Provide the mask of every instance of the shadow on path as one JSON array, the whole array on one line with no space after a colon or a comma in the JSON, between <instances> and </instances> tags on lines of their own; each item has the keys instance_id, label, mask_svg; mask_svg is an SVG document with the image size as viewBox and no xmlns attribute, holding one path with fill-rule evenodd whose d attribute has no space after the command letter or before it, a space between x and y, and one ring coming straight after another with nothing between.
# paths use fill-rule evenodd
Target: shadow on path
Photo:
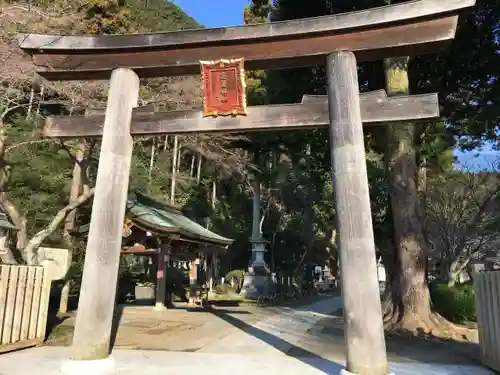
<instances>
[{"instance_id":1,"label":"shadow on path","mask_svg":"<svg viewBox=\"0 0 500 375\"><path fill-rule=\"evenodd\" d=\"M414 361L430 364L457 365L480 365L478 344L418 336L408 334L398 335L391 333L386 333L386 344L388 357L390 361L396 363ZM307 335L309 343L302 345L320 355L330 357L324 353L334 353L342 358L345 358L346 352L344 333L344 325L342 316L331 316L320 321Z\"/></svg>"},{"instance_id":2,"label":"shadow on path","mask_svg":"<svg viewBox=\"0 0 500 375\"><path fill-rule=\"evenodd\" d=\"M212 310L213 314L223 320L246 333L258 339L275 348L285 354L298 360L327 374L338 374L344 367L337 363L326 359L304 349L298 347L276 336L246 323L223 312L216 310ZM291 350L296 349L296 352L302 355L288 355Z\"/></svg>"},{"instance_id":3,"label":"shadow on path","mask_svg":"<svg viewBox=\"0 0 500 375\"><path fill-rule=\"evenodd\" d=\"M111 352L115 344L116 339L120 322L123 316L124 306L122 305L115 305L111 331L110 341L109 354L111 354Z\"/></svg>"}]
</instances>

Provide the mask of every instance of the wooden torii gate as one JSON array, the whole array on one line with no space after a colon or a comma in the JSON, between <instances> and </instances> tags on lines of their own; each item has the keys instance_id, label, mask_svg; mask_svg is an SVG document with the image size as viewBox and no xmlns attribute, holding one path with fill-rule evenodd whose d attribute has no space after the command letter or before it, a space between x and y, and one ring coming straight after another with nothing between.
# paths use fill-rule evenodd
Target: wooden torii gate
<instances>
[{"instance_id":1,"label":"wooden torii gate","mask_svg":"<svg viewBox=\"0 0 500 375\"><path fill-rule=\"evenodd\" d=\"M46 135L54 137L102 136L102 142L79 306L70 361L64 365L62 371L71 374L116 374L109 349L120 249L132 151L132 135L227 131L294 129L330 125L332 167L341 261L347 359L347 372L362 375L386 375L388 370L378 285L362 125L431 118L438 115L436 94L388 98L383 91L359 95L356 60L364 61L393 56L408 56L439 51L454 38L460 12L474 5L475 0L420 0L360 11L321 17L255 25L140 35L66 36L19 34L19 47L32 55L38 74L49 80L77 80L110 79L107 107L104 115L97 113L87 117L56 117L47 120ZM156 113L150 108L133 109L137 106L140 77L150 77L200 74L200 60L244 58L246 69L271 69L327 64L328 97L305 97L301 104L250 107L245 117L203 118L201 111L179 111Z\"/></svg>"}]
</instances>

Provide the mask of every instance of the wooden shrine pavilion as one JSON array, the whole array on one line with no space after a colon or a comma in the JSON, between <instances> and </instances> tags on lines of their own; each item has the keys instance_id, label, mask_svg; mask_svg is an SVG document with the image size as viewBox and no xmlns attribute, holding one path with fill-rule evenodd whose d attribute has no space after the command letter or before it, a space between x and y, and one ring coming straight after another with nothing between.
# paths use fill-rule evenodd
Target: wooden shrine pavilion
<instances>
[{"instance_id":1,"label":"wooden shrine pavilion","mask_svg":"<svg viewBox=\"0 0 500 375\"><path fill-rule=\"evenodd\" d=\"M190 265L190 283L197 286L197 265L202 259L206 260L210 257L214 258L218 252L225 251L233 240L221 236L205 228L187 217L177 208L171 205L163 203L145 195L136 192L128 195L127 207L123 229L121 255L128 254L150 256L156 257L156 309L164 309L171 301L166 289L166 278L167 266L171 261L178 260L187 261ZM75 236L84 236L88 234L90 225L86 224L76 229L71 233Z\"/></svg>"}]
</instances>

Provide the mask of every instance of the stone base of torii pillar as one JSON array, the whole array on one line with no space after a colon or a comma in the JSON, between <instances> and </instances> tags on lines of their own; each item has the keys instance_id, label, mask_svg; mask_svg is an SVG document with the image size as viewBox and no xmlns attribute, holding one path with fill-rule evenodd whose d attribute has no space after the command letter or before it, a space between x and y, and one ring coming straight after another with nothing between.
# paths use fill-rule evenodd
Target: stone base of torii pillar
<instances>
[{"instance_id":1,"label":"stone base of torii pillar","mask_svg":"<svg viewBox=\"0 0 500 375\"><path fill-rule=\"evenodd\" d=\"M59 371L60 375L115 375L117 370L115 361L114 361L113 357L109 356L107 358L95 360L69 360L63 363Z\"/></svg>"},{"instance_id":2,"label":"stone base of torii pillar","mask_svg":"<svg viewBox=\"0 0 500 375\"><path fill-rule=\"evenodd\" d=\"M359 375L354 373L353 373L346 370L347 369L342 369L339 374L340 375ZM392 372L389 372L388 375L396 375Z\"/></svg>"},{"instance_id":3,"label":"stone base of torii pillar","mask_svg":"<svg viewBox=\"0 0 500 375\"><path fill-rule=\"evenodd\" d=\"M250 241L252 245L252 260L247 273L245 274L242 288L239 296L250 299L257 299L261 296L266 296L274 293L276 289L276 286L272 278L270 270L265 262L264 257L265 252L267 251L265 245L269 242L261 238L256 239L251 237Z\"/></svg>"}]
</instances>

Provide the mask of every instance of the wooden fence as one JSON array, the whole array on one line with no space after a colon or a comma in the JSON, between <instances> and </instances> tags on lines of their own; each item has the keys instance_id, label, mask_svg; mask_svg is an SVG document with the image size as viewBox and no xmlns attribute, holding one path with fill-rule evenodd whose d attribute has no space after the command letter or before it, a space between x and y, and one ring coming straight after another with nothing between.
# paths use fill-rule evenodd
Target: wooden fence
<instances>
[{"instance_id":1,"label":"wooden fence","mask_svg":"<svg viewBox=\"0 0 500 375\"><path fill-rule=\"evenodd\" d=\"M500 271L483 271L474 274L474 286L476 297L476 307L480 349L481 362L486 366L496 371L500 371Z\"/></svg>"},{"instance_id":2,"label":"wooden fence","mask_svg":"<svg viewBox=\"0 0 500 375\"><path fill-rule=\"evenodd\" d=\"M41 266L0 265L0 353L24 348L36 345L44 341L46 328L50 291L50 281L47 269Z\"/></svg>"}]
</instances>

